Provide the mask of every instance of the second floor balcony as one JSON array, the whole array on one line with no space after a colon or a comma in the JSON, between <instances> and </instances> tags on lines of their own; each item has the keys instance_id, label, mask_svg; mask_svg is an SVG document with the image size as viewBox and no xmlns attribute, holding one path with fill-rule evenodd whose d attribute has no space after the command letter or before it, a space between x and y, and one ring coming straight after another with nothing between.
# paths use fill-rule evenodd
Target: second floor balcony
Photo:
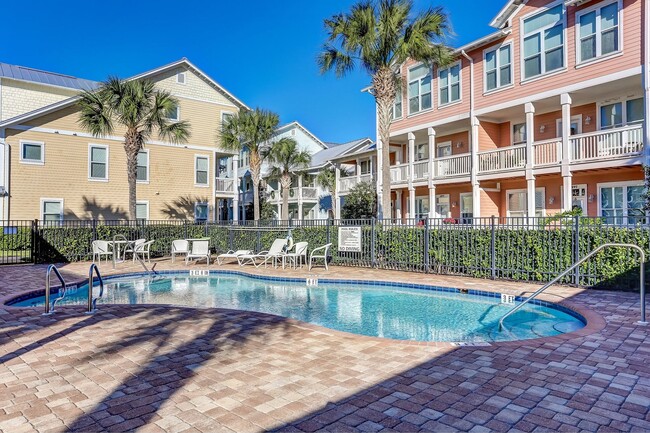
<instances>
[{"instance_id":1,"label":"second floor balcony","mask_svg":"<svg viewBox=\"0 0 650 433\"><path fill-rule=\"evenodd\" d=\"M319 197L318 189L316 187L306 186L301 187L294 187L290 188L289 193L289 203L297 203L300 199L304 202L314 202L318 201ZM270 199L272 203L282 203L282 195L280 190L274 190L270 192Z\"/></svg>"}]
</instances>

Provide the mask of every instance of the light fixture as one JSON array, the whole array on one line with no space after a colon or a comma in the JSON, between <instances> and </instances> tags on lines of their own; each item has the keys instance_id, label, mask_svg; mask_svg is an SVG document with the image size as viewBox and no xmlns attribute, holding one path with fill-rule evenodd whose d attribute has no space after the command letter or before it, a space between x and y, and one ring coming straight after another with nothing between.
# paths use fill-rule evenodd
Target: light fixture
<instances>
[{"instance_id":1,"label":"light fixture","mask_svg":"<svg viewBox=\"0 0 650 433\"><path fill-rule=\"evenodd\" d=\"M595 197L594 194L590 194L588 197L588 200L590 203L594 201Z\"/></svg>"},{"instance_id":2,"label":"light fixture","mask_svg":"<svg viewBox=\"0 0 650 433\"><path fill-rule=\"evenodd\" d=\"M541 133L545 133L544 132L546 128L546 126L545 125L541 125L539 129L540 134Z\"/></svg>"},{"instance_id":3,"label":"light fixture","mask_svg":"<svg viewBox=\"0 0 650 433\"><path fill-rule=\"evenodd\" d=\"M452 202L452 206L454 209L457 205L457 202L453 201L455 202Z\"/></svg>"},{"instance_id":4,"label":"light fixture","mask_svg":"<svg viewBox=\"0 0 650 433\"><path fill-rule=\"evenodd\" d=\"M463 147L463 143L464 142L460 141L456 143L456 148L461 148Z\"/></svg>"},{"instance_id":5,"label":"light fixture","mask_svg":"<svg viewBox=\"0 0 650 433\"><path fill-rule=\"evenodd\" d=\"M549 199L549 204L553 204L555 202L555 198L554 196L550 196Z\"/></svg>"},{"instance_id":6,"label":"light fixture","mask_svg":"<svg viewBox=\"0 0 650 433\"><path fill-rule=\"evenodd\" d=\"M585 120L585 124L588 125L590 125L591 121L592 120L590 116L586 116Z\"/></svg>"}]
</instances>

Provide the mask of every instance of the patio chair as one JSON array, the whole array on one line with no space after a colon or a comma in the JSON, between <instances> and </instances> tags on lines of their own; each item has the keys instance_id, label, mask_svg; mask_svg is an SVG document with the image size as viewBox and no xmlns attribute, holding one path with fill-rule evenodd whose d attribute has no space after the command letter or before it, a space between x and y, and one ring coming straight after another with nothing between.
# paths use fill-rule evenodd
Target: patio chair
<instances>
[{"instance_id":1,"label":"patio chair","mask_svg":"<svg viewBox=\"0 0 650 433\"><path fill-rule=\"evenodd\" d=\"M138 244L134 246L133 251L133 263L139 258L148 262L150 262L150 247L155 241L151 240L143 243Z\"/></svg>"},{"instance_id":2,"label":"patio chair","mask_svg":"<svg viewBox=\"0 0 650 433\"><path fill-rule=\"evenodd\" d=\"M126 255L127 253L131 253L133 254L137 247L142 244L146 242L146 239L142 238L141 238L127 244L123 252L124 256L123 254L124 259L126 259Z\"/></svg>"},{"instance_id":3,"label":"patio chair","mask_svg":"<svg viewBox=\"0 0 650 433\"><path fill-rule=\"evenodd\" d=\"M113 252L110 247L109 242L102 240L96 240L92 242L93 264L97 258L100 264L101 262L101 255L106 256L113 257Z\"/></svg>"},{"instance_id":4,"label":"patio chair","mask_svg":"<svg viewBox=\"0 0 650 433\"><path fill-rule=\"evenodd\" d=\"M193 240L190 253L186 255L186 264L188 264L190 259L206 259L208 266L210 262L209 240Z\"/></svg>"},{"instance_id":5,"label":"patio chair","mask_svg":"<svg viewBox=\"0 0 650 433\"><path fill-rule=\"evenodd\" d=\"M307 262L308 242L299 242L295 244L295 252L291 253L286 253L283 257L283 270L285 263L285 257L293 266L295 270L298 266L298 262L301 269L303 261L306 266Z\"/></svg>"},{"instance_id":6,"label":"patio chair","mask_svg":"<svg viewBox=\"0 0 650 433\"><path fill-rule=\"evenodd\" d=\"M325 268L328 270L328 255L329 249L333 243L329 243L322 246L314 249L311 253L309 260L309 270L311 270L313 265L312 262L316 259L324 259Z\"/></svg>"},{"instance_id":7,"label":"patio chair","mask_svg":"<svg viewBox=\"0 0 650 433\"><path fill-rule=\"evenodd\" d=\"M189 252L189 242L186 240L180 239L182 240L174 240L172 243L171 249L171 253L172 263L174 263L175 259L175 255L184 254L182 255L187 255Z\"/></svg>"},{"instance_id":8,"label":"patio chair","mask_svg":"<svg viewBox=\"0 0 650 433\"><path fill-rule=\"evenodd\" d=\"M253 253L251 250L230 250L225 253L223 253L217 256L217 262L220 266L221 265L223 264L224 260L233 259L237 260L238 256L243 255L249 255Z\"/></svg>"},{"instance_id":9,"label":"patio chair","mask_svg":"<svg viewBox=\"0 0 650 433\"><path fill-rule=\"evenodd\" d=\"M240 266L244 266L246 264L252 264L256 267L267 264L269 260L273 260L274 266L277 266L277 259L285 254L284 249L287 243L287 239L276 239L268 251L262 251L256 254L246 254L238 256L237 259ZM257 263L259 259L261 262Z\"/></svg>"}]
</instances>

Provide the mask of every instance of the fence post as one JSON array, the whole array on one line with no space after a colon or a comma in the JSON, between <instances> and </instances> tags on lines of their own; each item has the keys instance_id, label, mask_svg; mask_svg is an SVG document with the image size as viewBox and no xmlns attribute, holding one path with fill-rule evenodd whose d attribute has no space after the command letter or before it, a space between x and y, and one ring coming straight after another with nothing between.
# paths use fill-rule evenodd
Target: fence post
<instances>
[{"instance_id":1,"label":"fence post","mask_svg":"<svg viewBox=\"0 0 650 433\"><path fill-rule=\"evenodd\" d=\"M376 221L375 217L372 217L371 220L371 265L372 269L377 267L376 258Z\"/></svg>"},{"instance_id":2,"label":"fence post","mask_svg":"<svg viewBox=\"0 0 650 433\"><path fill-rule=\"evenodd\" d=\"M573 262L579 261L580 257L579 230L580 218L577 214L574 217L574 226L573 249ZM579 285L580 279L580 275L579 266L575 268L573 278L573 282L575 285Z\"/></svg>"},{"instance_id":3,"label":"fence post","mask_svg":"<svg viewBox=\"0 0 650 433\"><path fill-rule=\"evenodd\" d=\"M184 239L188 239L189 238L188 233L187 224L187 220L183 220L184 234Z\"/></svg>"},{"instance_id":4,"label":"fence post","mask_svg":"<svg viewBox=\"0 0 650 433\"><path fill-rule=\"evenodd\" d=\"M493 214L491 217L491 255L491 277L493 280L496 279L496 244L495 223L496 218Z\"/></svg>"},{"instance_id":5,"label":"fence post","mask_svg":"<svg viewBox=\"0 0 650 433\"><path fill-rule=\"evenodd\" d=\"M97 221L98 220L94 219L92 221L92 239L93 241L97 240Z\"/></svg>"},{"instance_id":6,"label":"fence post","mask_svg":"<svg viewBox=\"0 0 650 433\"><path fill-rule=\"evenodd\" d=\"M430 259L429 254L430 240L429 217L425 218L424 235L424 240L423 238L424 246L424 269L425 273L430 273Z\"/></svg>"},{"instance_id":7,"label":"fence post","mask_svg":"<svg viewBox=\"0 0 650 433\"><path fill-rule=\"evenodd\" d=\"M205 220L204 231L204 237L208 237L209 236L208 223L208 219Z\"/></svg>"},{"instance_id":8,"label":"fence post","mask_svg":"<svg viewBox=\"0 0 650 433\"><path fill-rule=\"evenodd\" d=\"M330 229L332 221L332 220L328 218L327 220L326 229L326 243L331 243L331 238Z\"/></svg>"},{"instance_id":9,"label":"fence post","mask_svg":"<svg viewBox=\"0 0 650 433\"><path fill-rule=\"evenodd\" d=\"M261 251L262 250L261 245L261 230L257 229L259 230L256 230L256 245L257 251Z\"/></svg>"},{"instance_id":10,"label":"fence post","mask_svg":"<svg viewBox=\"0 0 650 433\"><path fill-rule=\"evenodd\" d=\"M233 239L234 235L233 230L234 227L231 225L228 226L229 234L229 250L233 250Z\"/></svg>"},{"instance_id":11,"label":"fence post","mask_svg":"<svg viewBox=\"0 0 650 433\"><path fill-rule=\"evenodd\" d=\"M37 253L38 255L37 249L38 223L38 219L34 219L32 222L31 235L31 253L32 263L36 264L38 262L37 259Z\"/></svg>"}]
</instances>

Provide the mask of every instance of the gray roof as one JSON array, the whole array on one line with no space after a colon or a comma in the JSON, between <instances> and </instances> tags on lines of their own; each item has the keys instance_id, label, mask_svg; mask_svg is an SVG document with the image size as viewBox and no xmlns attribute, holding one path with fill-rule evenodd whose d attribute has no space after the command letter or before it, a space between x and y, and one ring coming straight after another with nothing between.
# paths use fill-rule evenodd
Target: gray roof
<instances>
[{"instance_id":1,"label":"gray roof","mask_svg":"<svg viewBox=\"0 0 650 433\"><path fill-rule=\"evenodd\" d=\"M66 75L29 68L0 62L0 77L4 77L19 80L39 83L49 85L68 88L76 90L91 90L97 87L100 83L90 80L82 79Z\"/></svg>"},{"instance_id":2,"label":"gray roof","mask_svg":"<svg viewBox=\"0 0 650 433\"><path fill-rule=\"evenodd\" d=\"M312 155L311 167L313 168L320 167L327 163L327 162L352 150L357 146L369 140L369 143L365 146L362 147L365 149L375 145L367 138L360 139L357 139L349 142L338 144L340 143L330 143L332 142L324 143L329 147Z\"/></svg>"}]
</instances>

